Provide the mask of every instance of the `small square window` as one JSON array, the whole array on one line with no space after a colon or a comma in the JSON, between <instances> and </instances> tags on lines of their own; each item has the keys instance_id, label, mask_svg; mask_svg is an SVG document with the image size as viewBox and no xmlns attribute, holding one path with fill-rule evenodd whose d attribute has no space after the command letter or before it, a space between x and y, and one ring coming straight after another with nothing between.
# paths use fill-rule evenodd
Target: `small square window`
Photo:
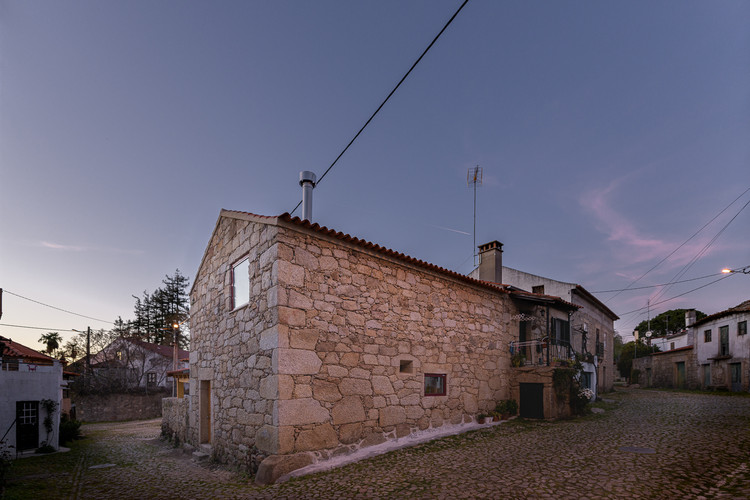
<instances>
[{"instance_id":1,"label":"small square window","mask_svg":"<svg viewBox=\"0 0 750 500\"><path fill-rule=\"evenodd\" d=\"M400 360L399 365L399 372L401 373L405 373L409 374L414 373L413 362L412 360Z\"/></svg>"},{"instance_id":2,"label":"small square window","mask_svg":"<svg viewBox=\"0 0 750 500\"><path fill-rule=\"evenodd\" d=\"M446 374L425 374L425 396L442 396L446 395Z\"/></svg>"},{"instance_id":3,"label":"small square window","mask_svg":"<svg viewBox=\"0 0 750 500\"><path fill-rule=\"evenodd\" d=\"M704 331L704 342L709 343L707 342L711 342L712 338L711 331L710 329Z\"/></svg>"},{"instance_id":4,"label":"small square window","mask_svg":"<svg viewBox=\"0 0 750 500\"><path fill-rule=\"evenodd\" d=\"M532 286L532 293L540 294L544 294L545 293L545 289L544 285L539 285L535 286Z\"/></svg>"},{"instance_id":5,"label":"small square window","mask_svg":"<svg viewBox=\"0 0 750 500\"><path fill-rule=\"evenodd\" d=\"M249 258L244 258L233 266L232 267L232 309L236 309L239 307L249 303L250 294L249 271Z\"/></svg>"},{"instance_id":6,"label":"small square window","mask_svg":"<svg viewBox=\"0 0 750 500\"><path fill-rule=\"evenodd\" d=\"M747 322L746 320L738 323L738 335L743 335L747 334Z\"/></svg>"}]
</instances>

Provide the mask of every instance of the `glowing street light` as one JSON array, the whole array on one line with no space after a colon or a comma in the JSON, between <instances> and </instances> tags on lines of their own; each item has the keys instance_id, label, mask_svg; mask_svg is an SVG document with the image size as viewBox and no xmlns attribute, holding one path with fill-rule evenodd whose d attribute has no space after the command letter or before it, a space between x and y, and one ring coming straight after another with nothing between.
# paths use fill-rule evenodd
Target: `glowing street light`
<instances>
[{"instance_id":1,"label":"glowing street light","mask_svg":"<svg viewBox=\"0 0 750 500\"><path fill-rule=\"evenodd\" d=\"M750 266L746 266L741 268L735 269L731 269L726 267L721 270L721 273L726 274L735 273L750 274Z\"/></svg>"}]
</instances>

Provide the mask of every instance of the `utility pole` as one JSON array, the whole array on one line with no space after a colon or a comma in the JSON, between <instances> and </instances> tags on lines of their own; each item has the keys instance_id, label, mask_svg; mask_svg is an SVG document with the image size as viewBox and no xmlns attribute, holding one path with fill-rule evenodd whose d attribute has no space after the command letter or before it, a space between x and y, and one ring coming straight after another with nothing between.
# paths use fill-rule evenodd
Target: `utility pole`
<instances>
[{"instance_id":1,"label":"utility pole","mask_svg":"<svg viewBox=\"0 0 750 500\"><path fill-rule=\"evenodd\" d=\"M175 323L173 325L174 334L173 361L173 390L172 397L176 397L177 393L177 374L175 373L178 367L178 344L179 324Z\"/></svg>"},{"instance_id":2,"label":"utility pole","mask_svg":"<svg viewBox=\"0 0 750 500\"><path fill-rule=\"evenodd\" d=\"M474 202L473 209L474 207L473 222L473 248L474 266L478 265L477 260L476 230L476 209L477 189L477 185L482 185L482 168L477 165L476 167L468 169L467 176L467 186L473 186L474 196Z\"/></svg>"}]
</instances>

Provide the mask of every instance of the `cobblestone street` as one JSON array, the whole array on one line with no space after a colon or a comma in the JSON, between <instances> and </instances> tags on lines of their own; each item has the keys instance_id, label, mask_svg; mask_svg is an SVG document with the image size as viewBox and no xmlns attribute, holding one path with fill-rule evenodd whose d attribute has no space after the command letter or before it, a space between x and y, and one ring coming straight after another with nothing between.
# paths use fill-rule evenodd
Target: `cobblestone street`
<instances>
[{"instance_id":1,"label":"cobblestone street","mask_svg":"<svg viewBox=\"0 0 750 500\"><path fill-rule=\"evenodd\" d=\"M88 425L82 430L90 438L76 443L70 453L25 459L12 469L7 498L315 498L643 498L750 498L750 398L645 390L619 391L607 397L615 400L603 413L576 420L554 422L516 421L398 451L337 469L266 487L253 485L251 478L217 466L193 463L188 455L157 439L160 421Z\"/></svg>"}]
</instances>

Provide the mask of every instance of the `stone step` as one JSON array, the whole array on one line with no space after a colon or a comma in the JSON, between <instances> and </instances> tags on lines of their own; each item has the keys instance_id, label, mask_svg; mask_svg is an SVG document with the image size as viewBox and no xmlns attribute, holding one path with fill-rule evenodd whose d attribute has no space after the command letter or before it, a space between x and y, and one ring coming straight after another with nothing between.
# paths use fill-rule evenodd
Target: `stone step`
<instances>
[{"instance_id":1,"label":"stone step","mask_svg":"<svg viewBox=\"0 0 750 500\"><path fill-rule=\"evenodd\" d=\"M198 462L200 462L208 460L210 456L210 454L202 452L203 451L196 451L192 453L193 461Z\"/></svg>"}]
</instances>

